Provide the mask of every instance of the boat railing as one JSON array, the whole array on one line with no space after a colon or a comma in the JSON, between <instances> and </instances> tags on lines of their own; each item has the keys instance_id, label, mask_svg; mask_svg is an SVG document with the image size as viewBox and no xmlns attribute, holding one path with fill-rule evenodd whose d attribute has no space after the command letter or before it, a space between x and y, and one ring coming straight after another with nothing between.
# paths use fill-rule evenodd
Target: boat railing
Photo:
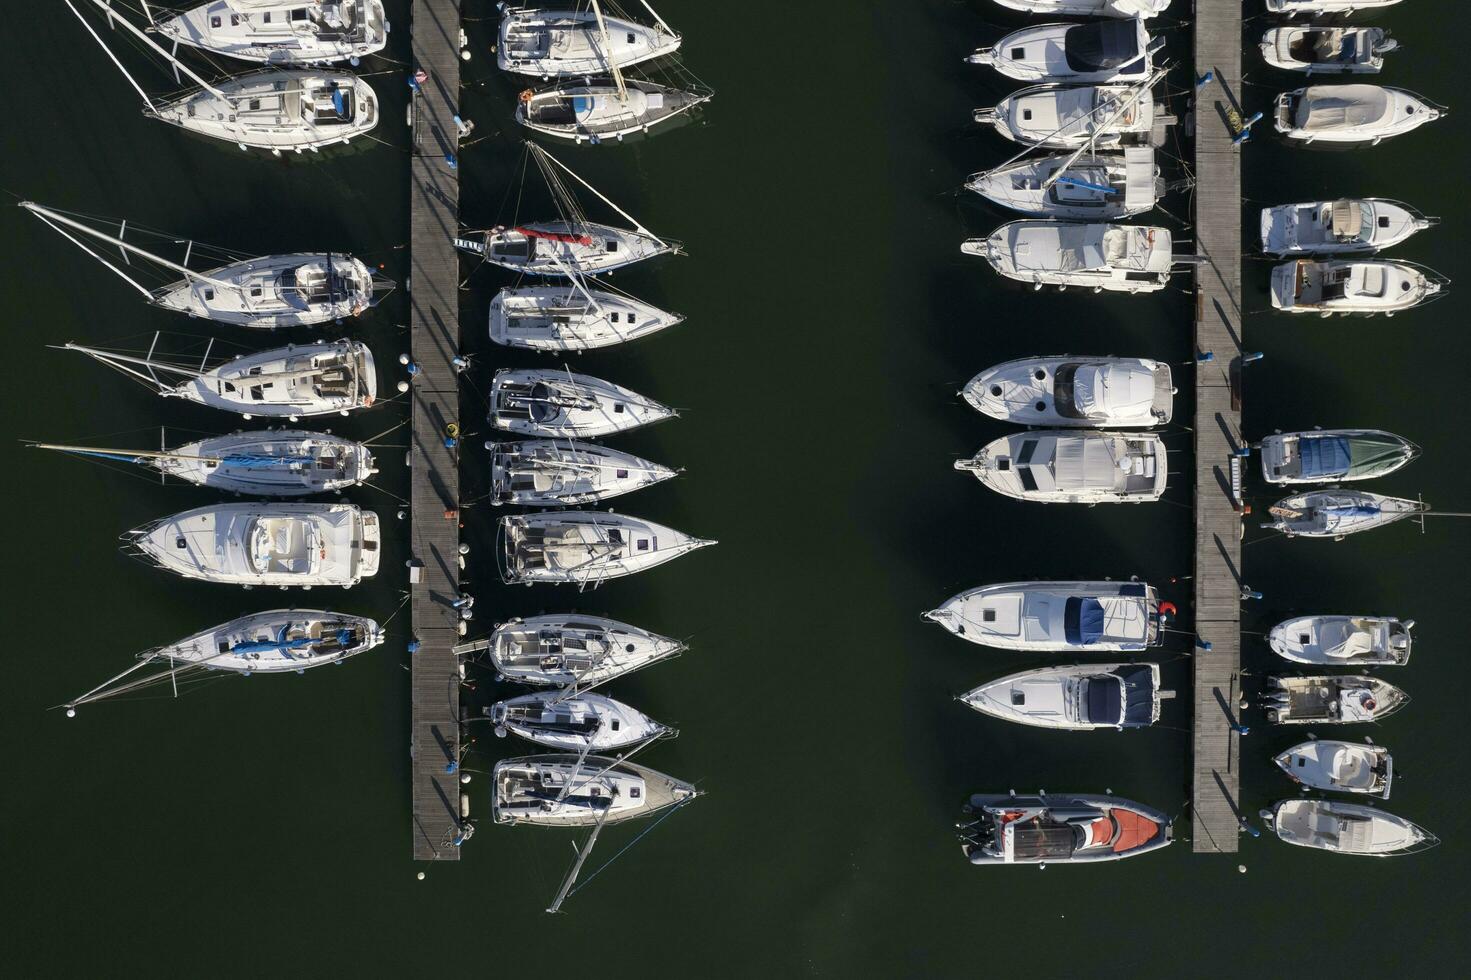
<instances>
[{"instance_id":1,"label":"boat railing","mask_svg":"<svg viewBox=\"0 0 1471 980\"><path fill-rule=\"evenodd\" d=\"M1438 216L1428 216L1415 207L1401 200L1388 198L1375 198L1380 202L1400 208L1407 212L1416 222L1424 227L1431 227L1439 224L1442 219Z\"/></svg>"}]
</instances>

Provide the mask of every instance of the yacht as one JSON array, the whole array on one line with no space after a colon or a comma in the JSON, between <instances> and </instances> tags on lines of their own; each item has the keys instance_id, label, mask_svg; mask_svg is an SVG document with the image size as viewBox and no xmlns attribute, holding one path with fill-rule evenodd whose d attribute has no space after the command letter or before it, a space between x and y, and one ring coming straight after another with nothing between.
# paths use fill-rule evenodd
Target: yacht
<instances>
[{"instance_id":1,"label":"yacht","mask_svg":"<svg viewBox=\"0 0 1471 980\"><path fill-rule=\"evenodd\" d=\"M1285 498L1269 508L1269 514L1277 520L1261 527L1282 531L1289 537L1301 536L1340 539L1348 535L1391 524L1403 519L1425 513L1429 509L1422 501L1386 496L1366 491L1331 489L1311 491Z\"/></svg>"},{"instance_id":2,"label":"yacht","mask_svg":"<svg viewBox=\"0 0 1471 980\"><path fill-rule=\"evenodd\" d=\"M494 375L490 395L490 423L496 427L517 434L546 437L598 437L626 431L678 416L675 410L613 383L594 377L564 371L502 368Z\"/></svg>"},{"instance_id":3,"label":"yacht","mask_svg":"<svg viewBox=\"0 0 1471 980\"><path fill-rule=\"evenodd\" d=\"M1095 428L1145 428L1166 424L1172 419L1174 390L1170 365L1152 359L1063 356L1023 358L998 364L976 375L960 393L976 411L999 420L1035 426Z\"/></svg>"},{"instance_id":4,"label":"yacht","mask_svg":"<svg viewBox=\"0 0 1471 980\"><path fill-rule=\"evenodd\" d=\"M1102 224L1075 224L1054 221L1023 219L1000 226L986 239L972 239L962 243L962 253L983 257L1000 275L1041 288L1045 285L1074 286L1133 294L1157 291L1166 287L1173 263L1171 231L1161 227Z\"/></svg>"},{"instance_id":5,"label":"yacht","mask_svg":"<svg viewBox=\"0 0 1471 980\"><path fill-rule=\"evenodd\" d=\"M319 585L349 587L377 573L379 563L380 529L377 515L349 504L245 502L202 507L165 517L128 532L125 538L127 548L149 562L183 577L219 583L252 586L309 587Z\"/></svg>"},{"instance_id":6,"label":"yacht","mask_svg":"<svg viewBox=\"0 0 1471 980\"><path fill-rule=\"evenodd\" d=\"M1273 308L1291 313L1326 316L1357 314L1390 316L1442 297L1449 281L1434 272L1410 262L1375 259L1338 259L1316 260L1299 259L1274 267L1271 281L1271 299Z\"/></svg>"},{"instance_id":7,"label":"yacht","mask_svg":"<svg viewBox=\"0 0 1471 980\"><path fill-rule=\"evenodd\" d=\"M497 626L488 642L488 654L502 679L523 684L585 690L679 655L687 648L683 642L603 617L574 614L557 614L513 619Z\"/></svg>"},{"instance_id":8,"label":"yacht","mask_svg":"<svg viewBox=\"0 0 1471 980\"><path fill-rule=\"evenodd\" d=\"M1271 484L1300 484L1356 481L1385 476L1398 470L1420 455L1420 448L1402 437L1380 430L1336 429L1281 433L1265 437L1258 445L1263 478Z\"/></svg>"},{"instance_id":9,"label":"yacht","mask_svg":"<svg viewBox=\"0 0 1471 980\"><path fill-rule=\"evenodd\" d=\"M532 222L512 227L499 226L486 233L483 242L457 238L456 246L481 255L489 262L521 273L554 277L604 274L650 258L674 252L676 248L649 233L581 220L557 220Z\"/></svg>"},{"instance_id":10,"label":"yacht","mask_svg":"<svg viewBox=\"0 0 1471 980\"><path fill-rule=\"evenodd\" d=\"M1163 642L1163 622L1156 590L1141 581L1036 581L1004 583L980 587L958 594L924 616L971 643L997 648L1033 652L1059 651L1080 652L1140 652Z\"/></svg>"},{"instance_id":11,"label":"yacht","mask_svg":"<svg viewBox=\"0 0 1471 980\"><path fill-rule=\"evenodd\" d=\"M384 630L370 618L318 610L281 609L247 615L199 633L172 644L147 651L139 659L167 660L176 667L193 666L250 674L296 672L330 663L337 663L378 646L384 639Z\"/></svg>"},{"instance_id":12,"label":"yacht","mask_svg":"<svg viewBox=\"0 0 1471 980\"><path fill-rule=\"evenodd\" d=\"M510 287L502 289L491 301L489 319L490 338L495 343L510 347L542 351L582 351L608 347L646 337L684 321L683 315L669 313L634 298L606 290L584 288L577 284Z\"/></svg>"},{"instance_id":13,"label":"yacht","mask_svg":"<svg viewBox=\"0 0 1471 980\"><path fill-rule=\"evenodd\" d=\"M974 457L955 461L954 468L973 473L985 486L1008 497L1045 503L1097 504L1102 503L1144 503L1158 500L1165 492L1168 466L1164 444L1157 434L1067 430L1035 430L999 438L983 447Z\"/></svg>"},{"instance_id":14,"label":"yacht","mask_svg":"<svg viewBox=\"0 0 1471 980\"><path fill-rule=\"evenodd\" d=\"M1114 220L1151 210L1165 191L1151 147L1130 147L1121 153L1107 152L1076 158L1074 153L1023 159L993 170L972 175L965 184L967 189L1004 208L1032 216L1080 220Z\"/></svg>"},{"instance_id":15,"label":"yacht","mask_svg":"<svg viewBox=\"0 0 1471 980\"><path fill-rule=\"evenodd\" d=\"M1287 660L1311 665L1354 667L1406 664L1410 656L1413 619L1403 622L1393 617L1325 615L1293 618L1274 626L1269 633L1269 645L1275 653Z\"/></svg>"},{"instance_id":16,"label":"yacht","mask_svg":"<svg viewBox=\"0 0 1471 980\"><path fill-rule=\"evenodd\" d=\"M1402 690L1375 677L1339 674L1308 676L1270 676L1261 702L1268 722L1274 724L1346 724L1379 722L1409 703L1409 696Z\"/></svg>"},{"instance_id":17,"label":"yacht","mask_svg":"<svg viewBox=\"0 0 1471 980\"><path fill-rule=\"evenodd\" d=\"M356 59L381 51L386 45L390 26L385 16L382 0L211 0L191 9L153 22L152 30L172 41L241 60L283 65L309 65Z\"/></svg>"},{"instance_id":18,"label":"yacht","mask_svg":"<svg viewBox=\"0 0 1471 980\"><path fill-rule=\"evenodd\" d=\"M1294 140L1341 144L1365 143L1374 145L1386 138L1402 134L1441 117L1445 110L1412 93L1403 90L1364 84L1312 86L1280 94L1276 100L1275 123L1277 131Z\"/></svg>"},{"instance_id":19,"label":"yacht","mask_svg":"<svg viewBox=\"0 0 1471 980\"><path fill-rule=\"evenodd\" d=\"M492 810L494 823L570 827L594 827L651 815L667 807L688 801L700 794L689 784L639 765L596 755L555 754L508 759L495 764L492 781Z\"/></svg>"},{"instance_id":20,"label":"yacht","mask_svg":"<svg viewBox=\"0 0 1471 980\"><path fill-rule=\"evenodd\" d=\"M1425 216L1410 206L1397 201L1374 198L1306 202L1266 208L1261 211L1260 232L1263 251L1270 255L1334 255L1376 252L1401 243L1419 231L1437 224L1440 219Z\"/></svg>"},{"instance_id":21,"label":"yacht","mask_svg":"<svg viewBox=\"0 0 1471 980\"><path fill-rule=\"evenodd\" d=\"M527 89L520 94L515 113L516 122L535 132L576 142L596 143L609 138L622 140L625 136L648 131L694 109L712 97L708 92L679 89L640 79L615 77L611 79L565 81L540 89Z\"/></svg>"},{"instance_id":22,"label":"yacht","mask_svg":"<svg viewBox=\"0 0 1471 980\"><path fill-rule=\"evenodd\" d=\"M1054 23L1024 28L1007 35L989 49L979 49L967 58L968 63L991 66L1007 77L1025 81L1113 82L1142 80L1152 73L1152 54L1162 46L1164 39L1151 39L1142 19L1096 21L1084 24Z\"/></svg>"},{"instance_id":23,"label":"yacht","mask_svg":"<svg viewBox=\"0 0 1471 980\"><path fill-rule=\"evenodd\" d=\"M1400 0L1266 0L1266 8L1269 13L1283 14L1289 17L1302 15L1347 16L1359 11L1377 11L1400 2Z\"/></svg>"},{"instance_id":24,"label":"yacht","mask_svg":"<svg viewBox=\"0 0 1471 980\"><path fill-rule=\"evenodd\" d=\"M1002 136L1022 144L1074 151L1085 146L1100 150L1145 144L1151 139L1156 117L1154 96L1147 84L1094 86L1041 84L1019 90L991 108L974 110L974 122L994 127Z\"/></svg>"},{"instance_id":25,"label":"yacht","mask_svg":"<svg viewBox=\"0 0 1471 980\"><path fill-rule=\"evenodd\" d=\"M531 506L587 505L660 483L677 475L676 471L633 455L586 442L546 440L530 440L490 444L491 501L494 505L509 504Z\"/></svg>"},{"instance_id":26,"label":"yacht","mask_svg":"<svg viewBox=\"0 0 1471 980\"><path fill-rule=\"evenodd\" d=\"M1172 0L994 0L1000 6L1026 13L1124 18L1149 18L1164 13Z\"/></svg>"},{"instance_id":27,"label":"yacht","mask_svg":"<svg viewBox=\"0 0 1471 980\"><path fill-rule=\"evenodd\" d=\"M576 77L602 74L614 67L621 69L676 52L683 39L660 18L651 26L603 14L595 3L590 10L579 4L576 9L545 9L505 6L498 31L497 62L502 71L540 77Z\"/></svg>"},{"instance_id":28,"label":"yacht","mask_svg":"<svg viewBox=\"0 0 1471 980\"><path fill-rule=\"evenodd\" d=\"M717 542L696 538L652 522L611 512L559 511L502 517L499 526L501 576L504 582L526 584L575 584L582 588L595 588L604 581L647 570L684 554Z\"/></svg>"},{"instance_id":29,"label":"yacht","mask_svg":"<svg viewBox=\"0 0 1471 980\"><path fill-rule=\"evenodd\" d=\"M1161 700L1174 694L1160 689L1160 667L1156 664L1118 664L1056 666L1020 672L977 687L959 698L975 711L1011 722L1043 728L1080 731L1110 728L1119 730L1147 727L1159 720Z\"/></svg>"},{"instance_id":30,"label":"yacht","mask_svg":"<svg viewBox=\"0 0 1471 980\"><path fill-rule=\"evenodd\" d=\"M1278 754L1274 760L1286 775L1308 789L1371 795L1386 799L1390 796L1393 772L1392 758L1387 748L1372 744L1311 738Z\"/></svg>"},{"instance_id":31,"label":"yacht","mask_svg":"<svg viewBox=\"0 0 1471 980\"><path fill-rule=\"evenodd\" d=\"M1108 795L1072 794L1041 794L1025 797L1012 794L972 794L965 808L966 820L959 825L964 853L972 864L1032 864L1104 862L1131 857L1167 846L1172 840L1171 819L1163 813L1135 802Z\"/></svg>"},{"instance_id":32,"label":"yacht","mask_svg":"<svg viewBox=\"0 0 1471 980\"><path fill-rule=\"evenodd\" d=\"M1408 820L1364 805L1325 800L1299 798L1280 801L1271 810L1262 812L1265 822L1280 839L1290 844L1347 854L1380 857L1425 850L1440 843L1434 835Z\"/></svg>"},{"instance_id":33,"label":"yacht","mask_svg":"<svg viewBox=\"0 0 1471 980\"><path fill-rule=\"evenodd\" d=\"M610 752L668 734L673 734L673 730L628 705L603 695L591 693L540 692L526 695L499 702L484 711L494 726L497 737L512 733L535 743L564 751Z\"/></svg>"},{"instance_id":34,"label":"yacht","mask_svg":"<svg viewBox=\"0 0 1471 980\"><path fill-rule=\"evenodd\" d=\"M1379 28L1338 26L1326 24L1314 24L1299 27L1291 26L1274 27L1266 31L1260 44L1260 49L1267 63L1280 69L1315 74L1367 74L1379 72L1383 67L1384 55L1398 49L1398 42L1392 39L1389 31Z\"/></svg>"}]
</instances>

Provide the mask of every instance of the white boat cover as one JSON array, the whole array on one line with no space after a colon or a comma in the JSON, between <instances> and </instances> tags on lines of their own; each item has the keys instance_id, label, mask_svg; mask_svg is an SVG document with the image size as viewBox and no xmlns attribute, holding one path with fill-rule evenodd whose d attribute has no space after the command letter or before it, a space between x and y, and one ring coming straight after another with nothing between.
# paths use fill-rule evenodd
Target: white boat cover
<instances>
[{"instance_id":1,"label":"white boat cover","mask_svg":"<svg viewBox=\"0 0 1471 980\"><path fill-rule=\"evenodd\" d=\"M1305 92L1298 110L1299 129L1308 132L1325 132L1351 129L1391 122L1392 102L1388 91L1378 86L1366 85L1344 85L1342 86L1310 87Z\"/></svg>"},{"instance_id":2,"label":"white boat cover","mask_svg":"<svg viewBox=\"0 0 1471 980\"><path fill-rule=\"evenodd\" d=\"M1136 414L1152 406L1155 394L1154 374L1141 363L1103 363L1080 366L1073 377L1073 403L1080 415L1109 417L1118 414Z\"/></svg>"}]
</instances>

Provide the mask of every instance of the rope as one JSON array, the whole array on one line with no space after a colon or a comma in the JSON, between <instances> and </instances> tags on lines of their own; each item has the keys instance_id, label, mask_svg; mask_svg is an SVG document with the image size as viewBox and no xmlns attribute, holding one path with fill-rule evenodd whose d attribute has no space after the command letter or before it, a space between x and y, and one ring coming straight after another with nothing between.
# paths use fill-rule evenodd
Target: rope
<instances>
[{"instance_id":1,"label":"rope","mask_svg":"<svg viewBox=\"0 0 1471 980\"><path fill-rule=\"evenodd\" d=\"M692 802L695 797L691 798L672 807L652 824L621 849L615 855L576 885L568 894L568 899L588 885L604 870L675 812Z\"/></svg>"}]
</instances>

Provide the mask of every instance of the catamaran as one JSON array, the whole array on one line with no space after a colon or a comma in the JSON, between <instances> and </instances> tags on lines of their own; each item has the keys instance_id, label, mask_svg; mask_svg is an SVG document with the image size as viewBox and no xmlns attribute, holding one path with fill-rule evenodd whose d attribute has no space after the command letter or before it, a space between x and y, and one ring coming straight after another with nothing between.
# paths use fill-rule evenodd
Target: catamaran
<instances>
[{"instance_id":1,"label":"catamaran","mask_svg":"<svg viewBox=\"0 0 1471 980\"><path fill-rule=\"evenodd\" d=\"M1111 357L1031 357L1005 362L986 369L968 382L961 394L976 411L1000 420L1036 426L1098 428L1146 428L1168 423L1172 417L1174 390L1170 365L1150 359Z\"/></svg>"},{"instance_id":2,"label":"catamaran","mask_svg":"<svg viewBox=\"0 0 1471 980\"><path fill-rule=\"evenodd\" d=\"M1160 665L1119 663L1092 665L1079 664L1036 669L1013 674L980 686L960 696L959 700L974 710L1005 721L1057 730L1082 731L1102 729L1122 730L1147 727L1159 720L1162 699L1174 697L1174 692L1160 690Z\"/></svg>"},{"instance_id":3,"label":"catamaran","mask_svg":"<svg viewBox=\"0 0 1471 980\"><path fill-rule=\"evenodd\" d=\"M989 171L973 174L965 183L966 188L1004 208L1039 217L1081 220L1114 220L1151 210L1166 190L1151 147L1129 147L1123 153L1107 152L1084 156L1079 153L1020 159Z\"/></svg>"},{"instance_id":4,"label":"catamaran","mask_svg":"<svg viewBox=\"0 0 1471 980\"><path fill-rule=\"evenodd\" d=\"M924 618L934 621L959 637L979 645L1018 651L1141 652L1162 642L1164 618L1155 588L1141 582L1085 581L1036 581L1004 583L979 587L954 596L938 608L924 613Z\"/></svg>"},{"instance_id":5,"label":"catamaran","mask_svg":"<svg viewBox=\"0 0 1471 980\"><path fill-rule=\"evenodd\" d=\"M1405 691L1370 675L1340 675L1270 676L1261 701L1268 722L1274 724L1345 724L1379 722L1403 707L1411 700Z\"/></svg>"},{"instance_id":6,"label":"catamaran","mask_svg":"<svg viewBox=\"0 0 1471 980\"><path fill-rule=\"evenodd\" d=\"M1075 149L1085 145L1103 149L1146 144L1151 140L1156 120L1156 106L1151 88L1164 73L1158 72L1146 81L1131 85L1102 85L1092 86L1044 84L1021 89L990 108L976 109L973 113L974 122L992 126L1003 136L1017 143L1063 149Z\"/></svg>"},{"instance_id":7,"label":"catamaran","mask_svg":"<svg viewBox=\"0 0 1471 980\"><path fill-rule=\"evenodd\" d=\"M512 733L538 744L565 751L610 752L652 739L677 734L674 729L660 723L634 708L607 696L593 693L571 694L559 691L534 693L499 702L483 710L494 726L497 737Z\"/></svg>"},{"instance_id":8,"label":"catamaran","mask_svg":"<svg viewBox=\"0 0 1471 980\"><path fill-rule=\"evenodd\" d=\"M1261 211L1260 228L1262 250L1269 255L1292 255L1372 253L1401 243L1417 232L1439 223L1439 218L1426 216L1403 202L1375 198L1307 202L1266 208Z\"/></svg>"},{"instance_id":9,"label":"catamaran","mask_svg":"<svg viewBox=\"0 0 1471 980\"><path fill-rule=\"evenodd\" d=\"M265 417L297 419L302 417L347 412L373 405L378 382L371 352L363 342L343 340L285 347L239 356L207 370L208 349L198 368L154 359L152 347L144 357L67 343L63 349L79 351L122 372L167 397L176 397L241 414L244 418ZM158 374L185 379L173 384L159 379Z\"/></svg>"},{"instance_id":10,"label":"catamaran","mask_svg":"<svg viewBox=\"0 0 1471 980\"><path fill-rule=\"evenodd\" d=\"M529 506L588 505L644 488L674 477L679 472L630 454L587 442L548 440L530 440L518 442L490 443L491 501L493 505L511 504Z\"/></svg>"},{"instance_id":11,"label":"catamaran","mask_svg":"<svg viewBox=\"0 0 1471 980\"><path fill-rule=\"evenodd\" d=\"M1386 800L1390 796L1393 774L1393 761L1389 750L1368 740L1364 743L1311 738L1278 754L1274 760L1286 775L1306 788L1376 796Z\"/></svg>"},{"instance_id":12,"label":"catamaran","mask_svg":"<svg viewBox=\"0 0 1471 980\"><path fill-rule=\"evenodd\" d=\"M380 533L378 515L349 504L247 502L202 507L165 517L128 532L124 539L129 551L165 570L190 579L250 586L312 587L317 585L350 587L378 572Z\"/></svg>"},{"instance_id":13,"label":"catamaran","mask_svg":"<svg viewBox=\"0 0 1471 980\"><path fill-rule=\"evenodd\" d=\"M1268 639L1271 649L1280 656L1293 662L1325 666L1349 667L1403 665L1410 657L1413 620L1404 621L1391 617L1327 615L1297 617L1278 624L1271 629Z\"/></svg>"},{"instance_id":14,"label":"catamaran","mask_svg":"<svg viewBox=\"0 0 1471 980\"><path fill-rule=\"evenodd\" d=\"M608 16L602 8L616 9L615 4L593 0L589 4L578 3L574 9L545 9L505 6L498 33L497 60L501 70L540 77L568 77L601 75L613 68L622 69L676 52L682 40L645 0L640 0L656 23L647 26L622 16Z\"/></svg>"},{"instance_id":15,"label":"catamaran","mask_svg":"<svg viewBox=\"0 0 1471 980\"><path fill-rule=\"evenodd\" d=\"M201 271L189 268L188 261L195 251L219 255L221 250L188 242L184 262L176 262L124 239L129 223L120 222L118 234L110 234L64 213L26 201L20 205L134 287L151 304L188 315L239 326L268 329L311 326L364 313L395 287L393 283L347 253L289 253L250 257L230 256L231 262ZM170 274L184 277L152 289L139 280L137 271L127 271L74 235L72 230L121 251L124 264L132 268L131 257L139 258Z\"/></svg>"},{"instance_id":16,"label":"catamaran","mask_svg":"<svg viewBox=\"0 0 1471 980\"><path fill-rule=\"evenodd\" d=\"M1424 514L1430 509L1421 501L1387 496L1366 491L1331 489L1311 491L1285 498L1269 508L1269 512L1276 520L1261 527L1281 531L1288 537L1304 536L1342 540L1345 536L1394 523L1403 519Z\"/></svg>"},{"instance_id":17,"label":"catamaran","mask_svg":"<svg viewBox=\"0 0 1471 980\"><path fill-rule=\"evenodd\" d=\"M37 447L89 457L134 463L195 485L230 493L277 497L290 497L343 490L361 484L377 472L370 447L332 434L281 429L258 432L241 432L205 438L170 449L162 446L157 450L133 450L88 446L36 443Z\"/></svg>"},{"instance_id":18,"label":"catamaran","mask_svg":"<svg viewBox=\"0 0 1471 980\"><path fill-rule=\"evenodd\" d=\"M176 42L241 60L283 65L310 65L357 59L383 50L391 26L386 19L382 0L210 0L194 8L157 21L144 3L154 31Z\"/></svg>"},{"instance_id":19,"label":"catamaran","mask_svg":"<svg viewBox=\"0 0 1471 980\"><path fill-rule=\"evenodd\" d=\"M605 288L589 288L576 276L571 276L569 285L541 285L504 288L491 300L489 318L490 339L495 343L516 348L544 351L581 351L609 347L646 337L682 322L684 318L622 293Z\"/></svg>"},{"instance_id":20,"label":"catamaran","mask_svg":"<svg viewBox=\"0 0 1471 980\"><path fill-rule=\"evenodd\" d=\"M1449 280L1430 269L1405 260L1357 259L1337 259L1317 260L1298 259L1274 267L1271 281L1271 300L1274 309L1300 314L1316 314L1322 317L1356 314L1366 315L1381 314L1388 316L1428 303L1445 295Z\"/></svg>"},{"instance_id":21,"label":"catamaran","mask_svg":"<svg viewBox=\"0 0 1471 980\"><path fill-rule=\"evenodd\" d=\"M560 82L540 89L527 89L520 93L515 113L517 122L535 132L564 139L595 144L609 138L620 140L629 135L648 132L653 128L692 111L712 98L714 94L706 90L681 89L641 79L623 78L615 68L612 80L585 80Z\"/></svg>"},{"instance_id":22,"label":"catamaran","mask_svg":"<svg viewBox=\"0 0 1471 980\"><path fill-rule=\"evenodd\" d=\"M1073 430L1033 431L1001 437L984 446L972 457L955 461L954 468L971 473L985 486L1008 497L1035 502L1085 504L1154 502L1165 493L1167 478L1167 457L1162 439L1156 434Z\"/></svg>"},{"instance_id":23,"label":"catamaran","mask_svg":"<svg viewBox=\"0 0 1471 980\"><path fill-rule=\"evenodd\" d=\"M1004 37L990 48L977 50L965 60L972 64L989 65L1005 76L1024 81L1052 80L1082 83L1095 82L1137 81L1150 76L1153 70L1151 56L1163 46L1164 38L1151 38L1142 18L1128 20L1103 20L1084 24L1055 23L1023 28Z\"/></svg>"},{"instance_id":24,"label":"catamaran","mask_svg":"<svg viewBox=\"0 0 1471 980\"><path fill-rule=\"evenodd\" d=\"M1380 857L1419 852L1438 845L1439 839L1423 828L1406 819L1369 806L1326 800L1298 798L1280 801L1270 810L1262 810L1263 821L1285 843L1345 854Z\"/></svg>"},{"instance_id":25,"label":"catamaran","mask_svg":"<svg viewBox=\"0 0 1471 980\"><path fill-rule=\"evenodd\" d=\"M969 239L960 246L963 253L983 257L999 275L1041 288L1045 285L1089 287L1096 292L1108 291L1134 293L1159 291L1167 286L1173 264L1171 231L1162 227L1106 224L1102 223L1078 224L1047 220L1022 219L999 226L987 239Z\"/></svg>"},{"instance_id":26,"label":"catamaran","mask_svg":"<svg viewBox=\"0 0 1471 980\"><path fill-rule=\"evenodd\" d=\"M964 854L973 865L1092 863L1132 857L1167 846L1172 840L1171 819L1164 813L1135 802L1110 795L1078 794L1044 794L1021 796L1010 794L973 794L964 808L966 818L959 826Z\"/></svg>"},{"instance_id":27,"label":"catamaran","mask_svg":"<svg viewBox=\"0 0 1471 980\"><path fill-rule=\"evenodd\" d=\"M1419 456L1420 448L1402 437L1381 430L1363 429L1336 429L1272 434L1262 439L1257 446L1261 454L1262 473L1267 482L1277 484L1303 484L1319 482L1346 482L1375 478L1393 473Z\"/></svg>"},{"instance_id":28,"label":"catamaran","mask_svg":"<svg viewBox=\"0 0 1471 980\"><path fill-rule=\"evenodd\" d=\"M493 378L490 395L490 421L495 427L519 434L535 436L591 438L613 434L677 417L675 410L621 386L592 376L538 369L500 369Z\"/></svg>"},{"instance_id":29,"label":"catamaran","mask_svg":"<svg viewBox=\"0 0 1471 980\"><path fill-rule=\"evenodd\" d=\"M679 556L717 542L696 538L650 521L619 514L584 511L557 511L503 517L498 526L500 568L503 581L509 584L574 584L581 588L594 588L607 580L645 571Z\"/></svg>"},{"instance_id":30,"label":"catamaran","mask_svg":"<svg viewBox=\"0 0 1471 980\"><path fill-rule=\"evenodd\" d=\"M1409 132L1444 115L1446 110L1413 93L1404 90L1364 84L1311 86L1280 94L1276 100L1275 127L1278 132L1293 140L1341 144L1365 143L1375 145L1387 138Z\"/></svg>"},{"instance_id":31,"label":"catamaran","mask_svg":"<svg viewBox=\"0 0 1471 980\"><path fill-rule=\"evenodd\" d=\"M604 617L575 614L550 614L523 619L515 618L497 626L487 644L487 652L502 679L522 684L548 686L584 691L676 656L688 649L683 642Z\"/></svg>"},{"instance_id":32,"label":"catamaran","mask_svg":"<svg viewBox=\"0 0 1471 980\"><path fill-rule=\"evenodd\" d=\"M1267 29L1260 43L1260 49L1266 62L1281 69L1311 74L1372 74L1382 70L1385 54L1398 50L1398 42L1392 39L1388 30L1380 28L1321 25L1284 26Z\"/></svg>"}]
</instances>

